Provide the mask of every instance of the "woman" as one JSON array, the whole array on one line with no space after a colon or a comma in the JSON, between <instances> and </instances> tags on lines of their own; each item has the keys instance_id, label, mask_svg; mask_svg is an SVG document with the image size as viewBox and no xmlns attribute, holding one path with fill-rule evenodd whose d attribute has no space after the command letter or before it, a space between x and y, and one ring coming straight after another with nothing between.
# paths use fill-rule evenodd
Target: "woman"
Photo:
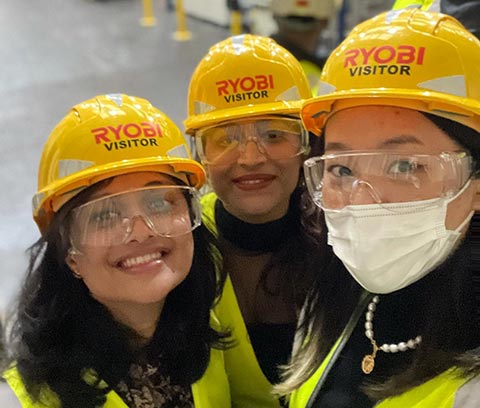
<instances>
[{"instance_id":1,"label":"woman","mask_svg":"<svg viewBox=\"0 0 480 408\"><path fill-rule=\"evenodd\" d=\"M216 282L214 242L208 230L201 225L201 212L196 190L204 184L205 174L201 166L191 158L182 134L173 122L146 100L121 94L99 96L74 106L52 132L45 146L40 164L38 190L33 201L34 218L43 235L31 249L31 262L18 302L18 309L10 331L12 352L9 369L3 374L24 407L206 407L230 406L228 386L222 372L223 363L221 351L224 335L210 327L210 309L222 286Z\"/></svg>"},{"instance_id":2,"label":"woman","mask_svg":"<svg viewBox=\"0 0 480 408\"><path fill-rule=\"evenodd\" d=\"M301 100L311 96L308 82L300 64L290 53L269 38L249 34L230 38L214 45L198 65L192 77L189 89L189 115L185 122L188 133L194 136L198 153L207 170L210 185L214 191L202 197L204 223L219 235L225 270L228 279L216 312L224 329L231 329L237 346L225 352L225 362L230 381L233 405L240 407L278 407L280 402L271 394L272 384L278 382L278 366L287 362L290 355L298 313L303 303L311 278L323 264L323 252L315 230L304 223L301 214L307 204L301 198L305 190L301 164L309 149L309 136L298 119ZM312 204L311 221L318 215Z\"/></svg>"},{"instance_id":3,"label":"woman","mask_svg":"<svg viewBox=\"0 0 480 408\"><path fill-rule=\"evenodd\" d=\"M480 42L456 20L445 15L414 10L383 13L358 26L332 54L325 67L321 82L322 96L308 101L302 109L302 118L308 130L322 135L324 154L305 161L307 184L313 198L324 211L330 244L336 255L318 282L308 300L288 378L279 389L285 393L295 388L289 407L376 407L380 408L477 407L480 398L479 245L477 211L480 203L478 174L480 159Z\"/></svg>"}]
</instances>

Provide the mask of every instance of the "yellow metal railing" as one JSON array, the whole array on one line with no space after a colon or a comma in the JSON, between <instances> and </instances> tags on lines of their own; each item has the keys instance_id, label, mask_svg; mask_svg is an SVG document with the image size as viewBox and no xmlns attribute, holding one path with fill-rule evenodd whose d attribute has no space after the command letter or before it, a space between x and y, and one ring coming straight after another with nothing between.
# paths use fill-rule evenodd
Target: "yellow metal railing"
<instances>
[{"instance_id":1,"label":"yellow metal railing","mask_svg":"<svg viewBox=\"0 0 480 408\"><path fill-rule=\"evenodd\" d=\"M188 30L186 22L186 18L183 6L183 0L176 0L176 7L175 7L177 23L177 30L173 33L173 38L178 41L186 41L191 39L192 35L190 31Z\"/></svg>"},{"instance_id":2,"label":"yellow metal railing","mask_svg":"<svg viewBox=\"0 0 480 408\"><path fill-rule=\"evenodd\" d=\"M140 20L140 24L143 26L152 26L156 25L156 19L153 13L153 7L152 0L143 0L143 16Z\"/></svg>"}]
</instances>

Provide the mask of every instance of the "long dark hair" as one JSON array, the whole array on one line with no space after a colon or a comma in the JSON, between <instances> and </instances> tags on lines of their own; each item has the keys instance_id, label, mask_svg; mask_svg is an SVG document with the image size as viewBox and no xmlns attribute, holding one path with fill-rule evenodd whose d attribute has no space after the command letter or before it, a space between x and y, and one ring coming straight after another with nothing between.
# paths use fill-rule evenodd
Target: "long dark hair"
<instances>
[{"instance_id":1,"label":"long dark hair","mask_svg":"<svg viewBox=\"0 0 480 408\"><path fill-rule=\"evenodd\" d=\"M69 244L63 231L68 222L70 210L88 199L94 187L84 191L65 205L56 215L47 232L29 249L30 263L8 329L10 352L7 364L14 363L29 393L34 400L41 397L41 391L46 384L59 396L62 408L99 407L106 401L106 393L127 377L130 365L141 357L153 365L161 365L162 371L178 384L190 385L201 377L208 365L211 347L224 348L227 344L227 334L215 331L210 325L210 310L221 292L224 278L218 267L221 263L215 238L203 225L193 231L194 245L194 255L191 269L185 280L167 296L157 328L151 340L141 348L132 346L132 339L137 334L115 320L106 308L92 297L83 281L75 278L65 262ZM85 372L91 368L95 381L88 383L83 380ZM109 385L100 384L101 379Z\"/></svg>"},{"instance_id":2,"label":"long dark hair","mask_svg":"<svg viewBox=\"0 0 480 408\"><path fill-rule=\"evenodd\" d=\"M459 367L465 376L480 375L480 214L475 214L471 221L468 233L463 243L453 256L424 278L421 287L424 308L411 309L411 320L423 322L418 328L422 335L422 343L411 362L399 372L393 374L385 381L369 384L364 387L366 394L374 400L378 400L402 393L453 366ZM363 291L350 275L339 259L333 256L329 264L317 277L303 309L303 314L297 333L297 338L291 363L284 372L284 382L275 388L281 394L287 394L299 387L314 373L342 332L358 302ZM428 114L423 114L454 140L470 152L476 163L475 175L480 161L480 134L474 130L447 119ZM314 154L322 154L322 147Z\"/></svg>"}]
</instances>

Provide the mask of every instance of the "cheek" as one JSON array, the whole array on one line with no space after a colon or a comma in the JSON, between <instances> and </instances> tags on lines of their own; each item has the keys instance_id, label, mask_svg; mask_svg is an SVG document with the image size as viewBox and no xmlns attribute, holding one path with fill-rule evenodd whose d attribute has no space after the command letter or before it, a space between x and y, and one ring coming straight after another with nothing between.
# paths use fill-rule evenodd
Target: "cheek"
<instances>
[{"instance_id":1,"label":"cheek","mask_svg":"<svg viewBox=\"0 0 480 408\"><path fill-rule=\"evenodd\" d=\"M473 207L476 212L480 212L480 180L474 179L476 180L472 180L473 187L474 191Z\"/></svg>"},{"instance_id":2,"label":"cheek","mask_svg":"<svg viewBox=\"0 0 480 408\"><path fill-rule=\"evenodd\" d=\"M180 273L187 275L190 270L192 265L194 252L194 243L192 234L188 234L181 239L176 242L176 248L178 248L177 252L176 257L175 265L172 265L172 269L177 269Z\"/></svg>"},{"instance_id":3,"label":"cheek","mask_svg":"<svg viewBox=\"0 0 480 408\"><path fill-rule=\"evenodd\" d=\"M89 248L82 248L79 250L83 253L76 258L78 267L78 273L83 276L87 277L92 274L96 271L106 266L107 262L107 254L105 250L100 247L93 247Z\"/></svg>"},{"instance_id":4,"label":"cheek","mask_svg":"<svg viewBox=\"0 0 480 408\"><path fill-rule=\"evenodd\" d=\"M301 167L303 163L303 159L295 158L296 160L293 162L289 163L281 168L280 171L285 182L285 187L291 192L296 188L299 179Z\"/></svg>"},{"instance_id":5,"label":"cheek","mask_svg":"<svg viewBox=\"0 0 480 408\"><path fill-rule=\"evenodd\" d=\"M229 186L229 177L228 175L230 167L224 166L206 166L208 182L215 191L221 191L226 190Z\"/></svg>"},{"instance_id":6,"label":"cheek","mask_svg":"<svg viewBox=\"0 0 480 408\"><path fill-rule=\"evenodd\" d=\"M455 200L448 204L445 225L448 230L453 230L457 229L459 225L463 222L469 213L475 209L475 194L474 183L459 197L455 199Z\"/></svg>"}]
</instances>

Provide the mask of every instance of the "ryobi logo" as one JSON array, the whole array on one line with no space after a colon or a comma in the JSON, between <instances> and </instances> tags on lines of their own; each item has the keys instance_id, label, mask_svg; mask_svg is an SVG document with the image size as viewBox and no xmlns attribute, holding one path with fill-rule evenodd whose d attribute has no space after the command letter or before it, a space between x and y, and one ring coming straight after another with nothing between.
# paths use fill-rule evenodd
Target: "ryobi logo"
<instances>
[{"instance_id":1,"label":"ryobi logo","mask_svg":"<svg viewBox=\"0 0 480 408\"><path fill-rule=\"evenodd\" d=\"M218 96L223 96L227 103L255 99L268 98L268 89L274 89L274 84L273 75L269 74L270 75L260 75L240 77L233 79L229 79L218 81L216 83Z\"/></svg>"},{"instance_id":2,"label":"ryobi logo","mask_svg":"<svg viewBox=\"0 0 480 408\"><path fill-rule=\"evenodd\" d=\"M349 69L350 76L373 75L377 74L400 75L410 75L410 70L412 65L422 65L424 61L425 51L425 47L417 47L410 45L401 45L397 46L385 45L384 46L367 48L357 48L346 51L345 54L344 67Z\"/></svg>"},{"instance_id":3,"label":"ryobi logo","mask_svg":"<svg viewBox=\"0 0 480 408\"><path fill-rule=\"evenodd\" d=\"M96 144L102 143L108 151L116 150L134 147L158 146L157 141L155 138L163 136L162 131L158 123L141 122L143 123L135 123L121 124L117 126L109 126L91 129Z\"/></svg>"}]
</instances>

